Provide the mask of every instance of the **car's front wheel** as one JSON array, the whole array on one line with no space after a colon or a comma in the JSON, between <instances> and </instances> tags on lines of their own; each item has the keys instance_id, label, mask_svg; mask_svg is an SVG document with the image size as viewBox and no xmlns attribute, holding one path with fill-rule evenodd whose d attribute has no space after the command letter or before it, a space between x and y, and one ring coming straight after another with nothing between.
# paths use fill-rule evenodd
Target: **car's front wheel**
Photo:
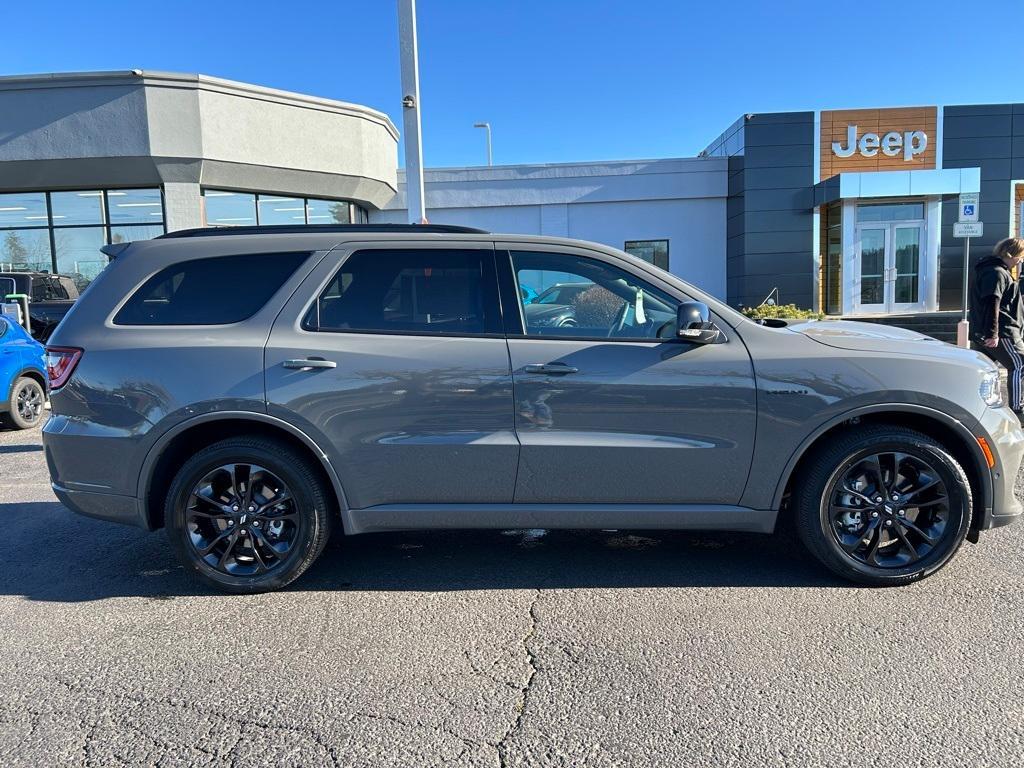
<instances>
[{"instance_id":1,"label":"car's front wheel","mask_svg":"<svg viewBox=\"0 0 1024 768\"><path fill-rule=\"evenodd\" d=\"M169 489L165 510L166 531L181 561L204 581L220 589L240 593L253 593L280 589L298 578L321 554L331 533L332 511L327 488L311 462L284 443L259 437L229 438L199 451L180 468Z\"/></svg>"},{"instance_id":2,"label":"car's front wheel","mask_svg":"<svg viewBox=\"0 0 1024 768\"><path fill-rule=\"evenodd\" d=\"M946 564L960 547L971 524L972 496L969 482L961 466L942 445L926 435L907 428L884 425L869 425L846 432L820 449L794 489L794 509L798 534L809 551L832 571L846 579L873 586L901 585L930 575Z\"/></svg>"}]
</instances>

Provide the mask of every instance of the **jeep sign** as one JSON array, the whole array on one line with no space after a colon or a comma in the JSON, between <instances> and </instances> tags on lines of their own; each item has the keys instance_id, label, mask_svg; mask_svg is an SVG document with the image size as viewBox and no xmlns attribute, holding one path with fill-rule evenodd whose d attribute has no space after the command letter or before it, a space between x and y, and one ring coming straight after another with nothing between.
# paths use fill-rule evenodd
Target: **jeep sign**
<instances>
[{"instance_id":1,"label":"jeep sign","mask_svg":"<svg viewBox=\"0 0 1024 768\"><path fill-rule=\"evenodd\" d=\"M900 132L890 131L880 137L878 133L868 132L858 138L858 127L850 123L847 130L846 146L840 141L834 141L831 145L833 153L839 158L849 158L857 151L862 157L875 157L881 149L882 154L891 157L896 157L902 154L904 161L909 161L926 150L928 143L927 133L920 130Z\"/></svg>"}]
</instances>

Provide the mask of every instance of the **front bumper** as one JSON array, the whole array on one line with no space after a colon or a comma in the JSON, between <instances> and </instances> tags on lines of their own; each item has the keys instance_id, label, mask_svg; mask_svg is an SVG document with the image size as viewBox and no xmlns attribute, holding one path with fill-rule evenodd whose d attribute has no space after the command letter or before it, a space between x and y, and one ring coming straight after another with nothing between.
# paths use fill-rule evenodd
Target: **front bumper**
<instances>
[{"instance_id":1,"label":"front bumper","mask_svg":"<svg viewBox=\"0 0 1024 768\"><path fill-rule=\"evenodd\" d=\"M981 433L976 436L985 438L996 459L995 467L991 468L992 492L990 502L977 518L974 529L983 530L1004 526L1018 519L1024 512L1024 508L1015 493L1016 480L1024 457L1024 432L1016 415L1007 408L994 408L987 411L980 421Z\"/></svg>"}]
</instances>

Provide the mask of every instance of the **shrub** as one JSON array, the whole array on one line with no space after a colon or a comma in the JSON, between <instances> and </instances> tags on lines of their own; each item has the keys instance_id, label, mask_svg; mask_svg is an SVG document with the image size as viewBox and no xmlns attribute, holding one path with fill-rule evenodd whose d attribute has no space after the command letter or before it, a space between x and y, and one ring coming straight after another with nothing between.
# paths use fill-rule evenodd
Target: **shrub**
<instances>
[{"instance_id":1,"label":"shrub","mask_svg":"<svg viewBox=\"0 0 1024 768\"><path fill-rule=\"evenodd\" d=\"M823 319L825 314L811 310L801 309L794 304L780 305L770 305L767 304L755 307L745 307L741 310L743 314L752 319Z\"/></svg>"}]
</instances>

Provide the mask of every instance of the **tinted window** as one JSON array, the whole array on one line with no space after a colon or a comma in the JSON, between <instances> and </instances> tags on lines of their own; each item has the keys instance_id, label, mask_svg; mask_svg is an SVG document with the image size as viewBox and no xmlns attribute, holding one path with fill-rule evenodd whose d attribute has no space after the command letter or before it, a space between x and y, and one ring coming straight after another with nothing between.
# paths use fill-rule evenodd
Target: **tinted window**
<instances>
[{"instance_id":1,"label":"tinted window","mask_svg":"<svg viewBox=\"0 0 1024 768\"><path fill-rule=\"evenodd\" d=\"M9 295L17 292L15 282L12 278L6 278L0 277L0 299L2 299Z\"/></svg>"},{"instance_id":2,"label":"tinted window","mask_svg":"<svg viewBox=\"0 0 1024 768\"><path fill-rule=\"evenodd\" d=\"M309 330L473 334L500 332L498 301L491 250L372 250L356 252L346 260L305 318L303 326Z\"/></svg>"},{"instance_id":3,"label":"tinted window","mask_svg":"<svg viewBox=\"0 0 1024 768\"><path fill-rule=\"evenodd\" d=\"M522 310L528 336L612 338L626 340L651 340L671 333L678 302L666 293L637 278L631 273L600 261L566 254L534 252L512 252L516 283L537 292L541 298L533 303L523 303Z\"/></svg>"},{"instance_id":4,"label":"tinted window","mask_svg":"<svg viewBox=\"0 0 1024 768\"><path fill-rule=\"evenodd\" d=\"M32 280L31 299L35 301L67 300L69 296L62 283L57 277L39 277Z\"/></svg>"},{"instance_id":5,"label":"tinted window","mask_svg":"<svg viewBox=\"0 0 1024 768\"><path fill-rule=\"evenodd\" d=\"M307 257L309 253L288 253L232 256L195 260L177 264L160 271L139 288L117 314L114 321L118 325L215 325L239 322L255 315Z\"/></svg>"}]
</instances>

